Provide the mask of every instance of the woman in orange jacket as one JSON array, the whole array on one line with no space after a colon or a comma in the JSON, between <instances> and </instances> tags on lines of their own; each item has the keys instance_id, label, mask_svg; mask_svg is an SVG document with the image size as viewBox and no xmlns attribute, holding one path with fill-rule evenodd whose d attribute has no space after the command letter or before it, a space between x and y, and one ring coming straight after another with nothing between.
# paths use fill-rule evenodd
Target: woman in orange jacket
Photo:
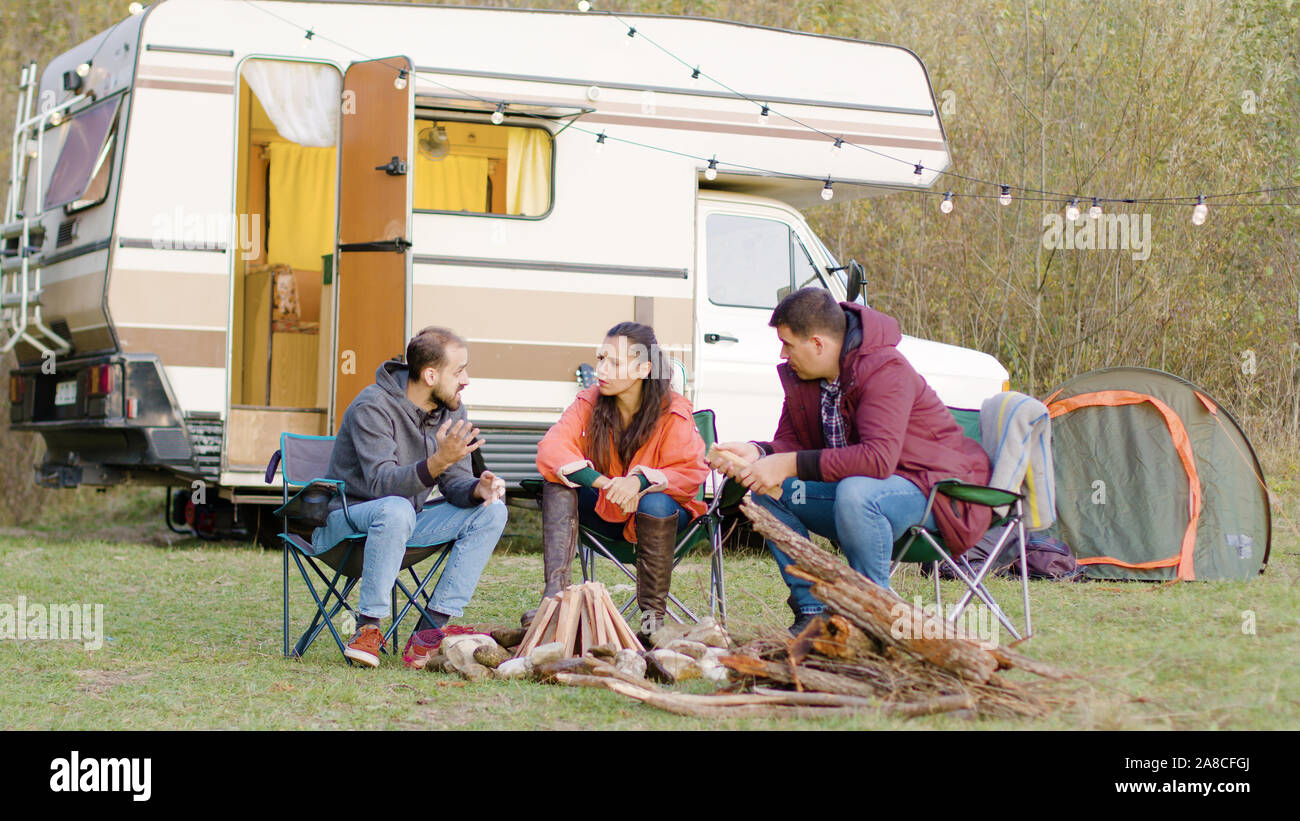
<instances>
[{"instance_id":1,"label":"woman in orange jacket","mask_svg":"<svg viewBox=\"0 0 1300 821\"><path fill-rule=\"evenodd\" d=\"M641 633L647 635L663 623L672 567L676 534L707 508L696 496L708 472L703 443L694 424L690 401L670 389L670 366L649 326L626 321L611 328L597 355L597 387L583 390L539 443L536 464L544 479L542 506L545 584L542 598L553 595L568 585L580 524L604 536L636 543L637 598L642 614Z\"/></svg>"}]
</instances>

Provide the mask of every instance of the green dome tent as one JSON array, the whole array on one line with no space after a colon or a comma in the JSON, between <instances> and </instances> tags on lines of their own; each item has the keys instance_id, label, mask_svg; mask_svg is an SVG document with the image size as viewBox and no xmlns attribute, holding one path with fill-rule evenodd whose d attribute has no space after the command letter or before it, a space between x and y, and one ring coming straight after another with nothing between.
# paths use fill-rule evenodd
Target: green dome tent
<instances>
[{"instance_id":1,"label":"green dome tent","mask_svg":"<svg viewBox=\"0 0 1300 821\"><path fill-rule=\"evenodd\" d=\"M1271 517L1263 474L1251 444L1229 412L1192 383L1166 372L1121 366L1093 371L1071 379L1045 399L1052 417L1057 510L1061 537L1071 546L1090 578L1160 580L1245 580L1263 573L1270 549Z\"/></svg>"}]
</instances>

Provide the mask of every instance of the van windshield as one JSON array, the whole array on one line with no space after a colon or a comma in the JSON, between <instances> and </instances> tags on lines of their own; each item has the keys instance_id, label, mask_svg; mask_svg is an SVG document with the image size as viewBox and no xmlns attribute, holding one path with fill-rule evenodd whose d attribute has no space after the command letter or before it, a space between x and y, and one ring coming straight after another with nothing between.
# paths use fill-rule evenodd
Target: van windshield
<instances>
[{"instance_id":1,"label":"van windshield","mask_svg":"<svg viewBox=\"0 0 1300 821\"><path fill-rule=\"evenodd\" d=\"M81 201L79 205L102 199L103 192L96 198L85 198L93 178L96 189L103 187L105 194L107 189L107 173L106 162L111 155L110 139L121 97L116 96L95 104L73 116L56 128L63 133L56 135L55 145L61 144L62 148L47 188L43 205L46 210Z\"/></svg>"}]
</instances>

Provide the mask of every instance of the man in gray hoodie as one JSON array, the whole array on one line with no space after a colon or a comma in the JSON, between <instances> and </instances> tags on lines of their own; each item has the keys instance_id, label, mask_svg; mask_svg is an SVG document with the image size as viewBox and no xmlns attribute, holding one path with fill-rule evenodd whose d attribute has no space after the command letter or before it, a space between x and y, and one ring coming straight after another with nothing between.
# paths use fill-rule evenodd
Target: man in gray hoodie
<instances>
[{"instance_id":1,"label":"man in gray hoodie","mask_svg":"<svg viewBox=\"0 0 1300 821\"><path fill-rule=\"evenodd\" d=\"M331 455L327 478L343 480L347 495L346 511L341 498L335 498L325 525L313 531L313 548L322 553L353 533L366 533L360 593L358 628L344 655L358 663L377 668L381 641L380 620L390 615L389 597L407 547L455 542L423 619L439 629L462 613L506 524L505 482L486 470L476 479L472 472L470 454L484 443L468 419L459 394L469 382L467 349L462 339L449 330L428 327L408 343L405 362L385 362L376 372L376 382L362 391L347 408ZM443 498L425 503L436 484Z\"/></svg>"}]
</instances>

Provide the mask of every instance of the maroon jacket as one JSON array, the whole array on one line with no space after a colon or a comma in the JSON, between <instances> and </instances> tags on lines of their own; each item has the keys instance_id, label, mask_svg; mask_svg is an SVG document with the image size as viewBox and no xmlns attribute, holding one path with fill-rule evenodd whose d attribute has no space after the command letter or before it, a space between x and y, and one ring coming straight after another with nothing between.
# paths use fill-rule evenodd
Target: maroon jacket
<instances>
[{"instance_id":1,"label":"maroon jacket","mask_svg":"<svg viewBox=\"0 0 1300 821\"><path fill-rule=\"evenodd\" d=\"M906 478L928 495L936 482L947 477L983 485L990 479L990 463L981 445L966 436L942 402L896 347L901 338L897 322L889 316L857 304L841 303L849 322L840 361L841 410L848 447L831 449L825 447L820 414L820 380L801 381L786 362L777 367L786 397L773 443L756 443L768 453L797 452L797 477L806 481L835 482L850 476L881 478L897 475ZM939 496L933 510L943 541L958 556L981 538L990 526L990 508L955 502Z\"/></svg>"}]
</instances>

